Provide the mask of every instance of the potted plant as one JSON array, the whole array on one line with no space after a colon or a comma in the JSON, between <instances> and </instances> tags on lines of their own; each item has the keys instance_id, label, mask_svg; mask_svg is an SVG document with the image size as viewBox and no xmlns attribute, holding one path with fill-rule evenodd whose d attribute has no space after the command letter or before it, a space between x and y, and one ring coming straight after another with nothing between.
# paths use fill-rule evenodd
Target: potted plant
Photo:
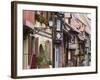
<instances>
[{"instance_id":1,"label":"potted plant","mask_svg":"<svg viewBox=\"0 0 100 80\"><path fill-rule=\"evenodd\" d=\"M48 60L47 63L49 66L49 68L52 68L52 61L50 60Z\"/></svg>"},{"instance_id":2,"label":"potted plant","mask_svg":"<svg viewBox=\"0 0 100 80\"><path fill-rule=\"evenodd\" d=\"M41 66L42 60L43 62L43 57L39 56L36 57L36 62L37 68L40 68Z\"/></svg>"},{"instance_id":3,"label":"potted plant","mask_svg":"<svg viewBox=\"0 0 100 80\"><path fill-rule=\"evenodd\" d=\"M35 14L35 19L42 24L43 22L46 26L48 24L47 19L42 16L39 14Z\"/></svg>"}]
</instances>

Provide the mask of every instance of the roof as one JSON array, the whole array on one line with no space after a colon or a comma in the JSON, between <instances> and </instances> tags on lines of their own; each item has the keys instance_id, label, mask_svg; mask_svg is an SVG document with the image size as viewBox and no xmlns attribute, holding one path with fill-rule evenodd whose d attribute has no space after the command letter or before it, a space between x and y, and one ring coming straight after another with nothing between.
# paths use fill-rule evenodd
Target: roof
<instances>
[{"instance_id":1,"label":"roof","mask_svg":"<svg viewBox=\"0 0 100 80\"><path fill-rule=\"evenodd\" d=\"M73 14L75 18L76 18L82 22L86 27L85 28L85 32L89 34L91 34L91 19L87 17L89 16L87 15L91 15L89 14L83 14L79 13L81 14L78 13L77 14Z\"/></svg>"},{"instance_id":2,"label":"roof","mask_svg":"<svg viewBox=\"0 0 100 80\"><path fill-rule=\"evenodd\" d=\"M75 28L76 27L69 25L71 24L64 23L64 24L67 30L67 27L73 31L78 32L76 33L80 33L80 31Z\"/></svg>"}]
</instances>

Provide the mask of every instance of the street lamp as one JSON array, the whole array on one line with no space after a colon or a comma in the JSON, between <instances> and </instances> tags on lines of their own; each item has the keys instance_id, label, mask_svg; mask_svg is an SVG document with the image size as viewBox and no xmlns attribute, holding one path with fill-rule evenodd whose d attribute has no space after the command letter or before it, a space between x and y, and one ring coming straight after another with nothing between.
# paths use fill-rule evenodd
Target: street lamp
<instances>
[{"instance_id":1,"label":"street lamp","mask_svg":"<svg viewBox=\"0 0 100 80\"><path fill-rule=\"evenodd\" d=\"M48 20L48 24L50 31L51 29L52 35L52 55L54 55L54 50L53 52L54 47L53 43L53 39L54 35L53 37L54 32L52 31L54 31L53 28L54 24L52 16L50 16ZM52 59L53 63L52 61L52 67L54 67L54 56Z\"/></svg>"},{"instance_id":2,"label":"street lamp","mask_svg":"<svg viewBox=\"0 0 100 80\"><path fill-rule=\"evenodd\" d=\"M54 27L53 26L53 21L52 17L50 17L48 23L50 28Z\"/></svg>"}]
</instances>

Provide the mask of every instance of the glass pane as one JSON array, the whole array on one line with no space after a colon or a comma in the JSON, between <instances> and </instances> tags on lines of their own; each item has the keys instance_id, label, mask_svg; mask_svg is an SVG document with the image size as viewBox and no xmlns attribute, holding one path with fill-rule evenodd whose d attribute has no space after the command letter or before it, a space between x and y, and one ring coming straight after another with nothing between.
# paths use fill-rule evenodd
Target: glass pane
<instances>
[{"instance_id":1,"label":"glass pane","mask_svg":"<svg viewBox=\"0 0 100 80\"><path fill-rule=\"evenodd\" d=\"M57 20L57 30L60 31L61 26L61 22L58 18Z\"/></svg>"}]
</instances>

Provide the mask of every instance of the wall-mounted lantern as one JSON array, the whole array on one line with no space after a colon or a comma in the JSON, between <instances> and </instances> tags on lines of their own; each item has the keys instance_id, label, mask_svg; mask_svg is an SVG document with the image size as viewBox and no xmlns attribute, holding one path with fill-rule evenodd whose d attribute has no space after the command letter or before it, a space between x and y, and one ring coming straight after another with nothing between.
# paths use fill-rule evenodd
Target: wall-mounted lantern
<instances>
[{"instance_id":1,"label":"wall-mounted lantern","mask_svg":"<svg viewBox=\"0 0 100 80\"><path fill-rule=\"evenodd\" d=\"M49 27L52 28L54 24L52 17L50 17L48 23Z\"/></svg>"}]
</instances>

